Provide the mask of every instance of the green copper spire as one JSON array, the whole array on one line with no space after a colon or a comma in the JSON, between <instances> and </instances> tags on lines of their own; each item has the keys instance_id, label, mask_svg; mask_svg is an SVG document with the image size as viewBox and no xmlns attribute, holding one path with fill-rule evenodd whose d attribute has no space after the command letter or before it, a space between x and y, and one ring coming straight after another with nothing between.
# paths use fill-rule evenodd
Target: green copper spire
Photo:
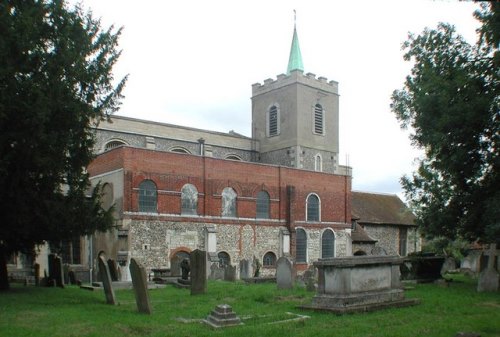
<instances>
[{"instance_id":1,"label":"green copper spire","mask_svg":"<svg viewBox=\"0 0 500 337\"><path fill-rule=\"evenodd\" d=\"M289 58L288 66L287 70L287 74L291 74L289 73L294 70L299 70L304 71L304 69L299 43L296 27L296 23L294 23L294 30L291 48ZM296 17L295 20L296 22Z\"/></svg>"}]
</instances>

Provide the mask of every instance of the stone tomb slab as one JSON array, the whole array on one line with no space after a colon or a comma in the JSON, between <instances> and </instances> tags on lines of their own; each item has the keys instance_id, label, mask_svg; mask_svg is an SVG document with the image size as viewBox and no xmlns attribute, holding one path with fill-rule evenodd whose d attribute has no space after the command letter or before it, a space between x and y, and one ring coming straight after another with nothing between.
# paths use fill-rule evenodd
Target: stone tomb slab
<instances>
[{"instance_id":1,"label":"stone tomb slab","mask_svg":"<svg viewBox=\"0 0 500 337\"><path fill-rule=\"evenodd\" d=\"M393 307L403 307L418 304L419 299L405 299L404 292L400 279L399 266L404 260L397 256L355 256L351 257L322 259L313 263L318 270L318 286L317 293L311 304L300 308L324 311L330 311L339 314L370 311Z\"/></svg>"}]
</instances>

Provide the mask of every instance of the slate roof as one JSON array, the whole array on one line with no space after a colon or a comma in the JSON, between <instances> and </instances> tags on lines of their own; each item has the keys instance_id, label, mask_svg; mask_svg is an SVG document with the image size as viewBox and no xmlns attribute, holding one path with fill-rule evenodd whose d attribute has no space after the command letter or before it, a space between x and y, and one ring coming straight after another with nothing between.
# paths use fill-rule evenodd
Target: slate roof
<instances>
[{"instance_id":1,"label":"slate roof","mask_svg":"<svg viewBox=\"0 0 500 337\"><path fill-rule=\"evenodd\" d=\"M354 230L351 233L351 238L353 243L374 243L378 241L370 237L366 232L361 225L356 225Z\"/></svg>"},{"instance_id":2,"label":"slate roof","mask_svg":"<svg viewBox=\"0 0 500 337\"><path fill-rule=\"evenodd\" d=\"M378 224L415 226L415 216L397 195L389 194L383 194L363 192L358 192L352 191L352 218L357 220L360 224Z\"/></svg>"}]
</instances>

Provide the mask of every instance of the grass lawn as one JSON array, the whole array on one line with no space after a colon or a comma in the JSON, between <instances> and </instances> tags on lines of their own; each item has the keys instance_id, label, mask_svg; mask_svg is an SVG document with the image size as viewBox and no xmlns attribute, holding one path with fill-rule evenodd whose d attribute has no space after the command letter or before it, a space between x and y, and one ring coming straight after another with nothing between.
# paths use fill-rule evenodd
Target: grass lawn
<instances>
[{"instance_id":1,"label":"grass lawn","mask_svg":"<svg viewBox=\"0 0 500 337\"><path fill-rule=\"evenodd\" d=\"M69 286L64 289L28 287L14 285L9 292L0 292L0 336L20 337L25 336L50 337L63 336L115 336L119 337L138 336L295 336L356 336L371 337L412 336L453 337L458 331L477 332L483 337L500 336L500 293L476 293L475 281L456 275L454 281L446 288L431 284L421 284L406 292L407 297L421 298L422 303L418 306L367 313L338 316L333 314L298 310L297 305L310 303L313 294L299 288L287 291L277 290L275 284L255 284L233 283L218 281L208 282L208 294L191 296L189 290L175 288L169 285L164 289L150 290L154 315L137 314L133 291L123 290L115 291L120 305L112 306L105 304L104 292L83 290L75 286ZM244 319L244 325L224 329L214 330L196 321L207 316L216 305L224 303L231 305L236 313ZM305 321L279 322L293 317L285 312L311 316ZM182 322L177 319L194 320L188 323Z\"/></svg>"}]
</instances>

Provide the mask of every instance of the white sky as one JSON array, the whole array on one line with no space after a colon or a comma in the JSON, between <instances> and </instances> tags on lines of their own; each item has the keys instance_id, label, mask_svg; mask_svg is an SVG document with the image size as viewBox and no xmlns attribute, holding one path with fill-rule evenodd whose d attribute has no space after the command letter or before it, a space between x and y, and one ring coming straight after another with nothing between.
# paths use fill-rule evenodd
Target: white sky
<instances>
[{"instance_id":1,"label":"white sky","mask_svg":"<svg viewBox=\"0 0 500 337\"><path fill-rule=\"evenodd\" d=\"M251 136L251 85L286 72L293 30L293 10L297 9L297 28L305 71L339 82L340 102L340 161L353 167L353 190L402 194L398 179L403 175L412 173L414 159L419 153L410 146L407 132L401 130L389 106L392 91L401 87L412 66L402 58L401 43L406 40L408 32L420 33L426 26L434 28L438 22L450 22L472 44L476 39L475 30L479 25L472 15L479 5L468 2L444 1L374 1L256 0L252 1L218 0L156 1L108 0L83 0L83 7L92 9L95 17L101 17L103 26L124 26L119 48L124 50L115 70L115 77L120 78L125 74L130 74L124 93L125 97L119 115L224 132L231 130Z\"/></svg>"}]
</instances>

